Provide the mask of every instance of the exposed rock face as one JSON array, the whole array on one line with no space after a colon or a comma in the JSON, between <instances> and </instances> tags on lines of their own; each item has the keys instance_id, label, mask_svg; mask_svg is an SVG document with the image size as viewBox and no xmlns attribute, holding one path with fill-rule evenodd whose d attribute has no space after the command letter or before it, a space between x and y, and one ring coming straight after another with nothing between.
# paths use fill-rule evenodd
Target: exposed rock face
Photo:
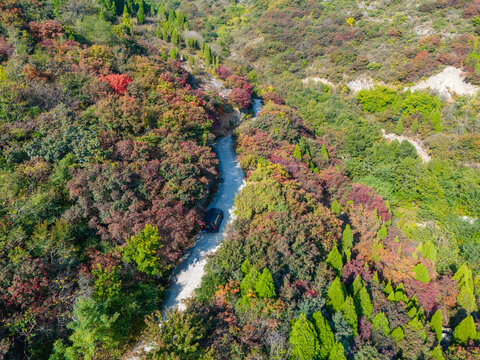
<instances>
[{"instance_id":1,"label":"exposed rock face","mask_svg":"<svg viewBox=\"0 0 480 360\"><path fill-rule=\"evenodd\" d=\"M446 68L440 73L425 80L410 88L411 91L418 90L424 90L428 88L436 92L442 100L450 100L453 94L462 95L474 95L478 92L478 87L474 85L466 83L462 74L461 70L451 66Z\"/></svg>"}]
</instances>

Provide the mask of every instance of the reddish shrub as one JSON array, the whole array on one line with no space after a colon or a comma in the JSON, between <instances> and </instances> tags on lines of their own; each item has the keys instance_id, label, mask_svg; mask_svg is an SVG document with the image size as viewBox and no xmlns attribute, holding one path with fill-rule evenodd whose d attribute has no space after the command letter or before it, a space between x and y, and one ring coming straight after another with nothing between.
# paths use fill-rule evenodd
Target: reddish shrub
<instances>
[{"instance_id":1,"label":"reddish shrub","mask_svg":"<svg viewBox=\"0 0 480 360\"><path fill-rule=\"evenodd\" d=\"M236 106L240 108L249 108L251 105L251 94L247 91L243 89L238 88L234 88L231 92L229 98L230 101Z\"/></svg>"},{"instance_id":2,"label":"reddish shrub","mask_svg":"<svg viewBox=\"0 0 480 360\"><path fill-rule=\"evenodd\" d=\"M253 88L248 82L246 78L242 76L232 75L231 76L227 78L227 85L232 88L236 88L244 90L250 94L248 95L252 95Z\"/></svg>"},{"instance_id":3,"label":"reddish shrub","mask_svg":"<svg viewBox=\"0 0 480 360\"><path fill-rule=\"evenodd\" d=\"M40 41L46 39L54 39L63 36L63 30L61 25L59 21L53 20L43 21L38 23L36 22L32 22L28 25L30 25L30 31L35 40Z\"/></svg>"},{"instance_id":4,"label":"reddish shrub","mask_svg":"<svg viewBox=\"0 0 480 360\"><path fill-rule=\"evenodd\" d=\"M284 105L285 103L284 99L278 94L273 92L269 92L264 94L263 95L264 102L268 102L270 101L278 105Z\"/></svg>"},{"instance_id":5,"label":"reddish shrub","mask_svg":"<svg viewBox=\"0 0 480 360\"><path fill-rule=\"evenodd\" d=\"M463 17L468 18L469 18L480 15L480 0L474 0L471 4L464 9L463 13Z\"/></svg>"},{"instance_id":6,"label":"reddish shrub","mask_svg":"<svg viewBox=\"0 0 480 360\"><path fill-rule=\"evenodd\" d=\"M225 80L234 73L230 70L224 66L219 66L215 71L218 76L223 80Z\"/></svg>"},{"instance_id":7,"label":"reddish shrub","mask_svg":"<svg viewBox=\"0 0 480 360\"><path fill-rule=\"evenodd\" d=\"M9 58L12 54L13 53L13 49L12 48L8 42L6 42L5 38L0 38L0 62L5 60Z\"/></svg>"},{"instance_id":8,"label":"reddish shrub","mask_svg":"<svg viewBox=\"0 0 480 360\"><path fill-rule=\"evenodd\" d=\"M100 76L100 80L105 82L108 83L110 87L111 87L115 94L122 95L125 93L127 87L132 81L132 80L128 75L124 74L111 74L104 76Z\"/></svg>"},{"instance_id":9,"label":"reddish shrub","mask_svg":"<svg viewBox=\"0 0 480 360\"><path fill-rule=\"evenodd\" d=\"M363 205L365 209L372 211L377 209L377 215L381 217L383 221L388 220L391 216L386 206L384 201L381 197L376 194L374 190L364 185L360 185L354 184L352 190L349 195L349 199L355 202Z\"/></svg>"}]
</instances>

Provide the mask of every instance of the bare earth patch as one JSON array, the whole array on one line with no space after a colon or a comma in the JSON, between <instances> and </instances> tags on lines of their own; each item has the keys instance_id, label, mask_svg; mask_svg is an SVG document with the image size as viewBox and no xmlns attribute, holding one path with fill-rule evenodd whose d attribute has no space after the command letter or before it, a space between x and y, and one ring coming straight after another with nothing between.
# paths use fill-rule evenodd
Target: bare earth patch
<instances>
[{"instance_id":1,"label":"bare earth patch","mask_svg":"<svg viewBox=\"0 0 480 360\"><path fill-rule=\"evenodd\" d=\"M427 163L431 160L431 156L429 155L428 150L424 148L423 143L422 145L420 141L411 139L404 136L399 136L393 133L387 134L384 129L382 129L382 133L384 138L389 141L398 140L399 142L406 141L407 141L414 146L418 155L422 160L422 163Z\"/></svg>"}]
</instances>

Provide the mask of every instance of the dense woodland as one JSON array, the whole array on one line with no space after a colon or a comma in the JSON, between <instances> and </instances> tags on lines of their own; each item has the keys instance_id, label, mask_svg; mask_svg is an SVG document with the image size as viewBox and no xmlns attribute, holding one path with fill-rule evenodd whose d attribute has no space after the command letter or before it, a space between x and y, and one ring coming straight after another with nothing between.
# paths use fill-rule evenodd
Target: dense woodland
<instances>
[{"instance_id":1,"label":"dense woodland","mask_svg":"<svg viewBox=\"0 0 480 360\"><path fill-rule=\"evenodd\" d=\"M154 347L144 358L177 360L200 359L436 359L476 359L480 357L480 95L453 95L448 100L431 91L411 91L407 88L451 65L462 70L468 83L480 86L480 4L477 0L379 1L248 0L244 1L70 0L2 0L0 10L0 358L65 360L129 358L129 351L142 341ZM247 177L247 186L236 196L236 215L219 250L208 260L202 284L183 312L172 311L159 327L161 302L172 270L191 245L218 180L218 161L212 147L230 115L241 112L242 122L234 131L237 158ZM432 159L425 163L409 141L386 141L381 130L421 142ZM377 84L356 92L348 84L364 76ZM248 113L254 96L265 104L256 119ZM228 90L227 95L202 86L211 78Z\"/></svg>"}]
</instances>

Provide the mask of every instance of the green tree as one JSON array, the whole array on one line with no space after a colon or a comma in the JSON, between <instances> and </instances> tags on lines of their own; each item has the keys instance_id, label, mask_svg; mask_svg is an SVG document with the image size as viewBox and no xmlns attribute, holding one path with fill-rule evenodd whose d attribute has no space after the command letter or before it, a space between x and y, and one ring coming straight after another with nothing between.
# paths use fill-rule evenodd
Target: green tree
<instances>
[{"instance_id":1,"label":"green tree","mask_svg":"<svg viewBox=\"0 0 480 360\"><path fill-rule=\"evenodd\" d=\"M312 323L306 318L305 314L301 314L299 318L295 322L290 333L289 338L289 342L292 347L292 358L300 360L313 360L317 358L318 352L318 345L317 334L315 329Z\"/></svg>"},{"instance_id":2,"label":"green tree","mask_svg":"<svg viewBox=\"0 0 480 360\"><path fill-rule=\"evenodd\" d=\"M401 135L403 133L404 129L404 127L402 119L400 118L397 123L395 128L395 132L397 135Z\"/></svg>"},{"instance_id":3,"label":"green tree","mask_svg":"<svg viewBox=\"0 0 480 360\"><path fill-rule=\"evenodd\" d=\"M122 24L128 34L130 31L131 26L130 15L128 11L127 5L125 3L122 18Z\"/></svg>"},{"instance_id":4,"label":"green tree","mask_svg":"<svg viewBox=\"0 0 480 360\"><path fill-rule=\"evenodd\" d=\"M355 297L358 293L364 286L363 280L359 274L357 274L352 284L352 292Z\"/></svg>"},{"instance_id":5,"label":"green tree","mask_svg":"<svg viewBox=\"0 0 480 360\"><path fill-rule=\"evenodd\" d=\"M388 319L387 318L383 312L379 312L374 318L372 322L372 327L386 336L389 335L390 331Z\"/></svg>"},{"instance_id":6,"label":"green tree","mask_svg":"<svg viewBox=\"0 0 480 360\"><path fill-rule=\"evenodd\" d=\"M346 249L350 249L353 245L353 234L351 230L351 228L349 224L347 224L343 232L342 237L341 243L342 245L342 250L345 251Z\"/></svg>"},{"instance_id":7,"label":"green tree","mask_svg":"<svg viewBox=\"0 0 480 360\"><path fill-rule=\"evenodd\" d=\"M342 283L339 277L336 277L334 281L331 284L327 292L326 302L326 306L329 312L333 314L340 311L345 300L345 291Z\"/></svg>"},{"instance_id":8,"label":"green tree","mask_svg":"<svg viewBox=\"0 0 480 360\"><path fill-rule=\"evenodd\" d=\"M211 49L208 45L209 44L205 44L204 50L204 54L205 64L207 67L211 65L213 60L213 55Z\"/></svg>"},{"instance_id":9,"label":"green tree","mask_svg":"<svg viewBox=\"0 0 480 360\"><path fill-rule=\"evenodd\" d=\"M436 262L437 252L436 248L432 241L428 240L423 244L421 252L422 257L429 259L432 263L435 263Z\"/></svg>"},{"instance_id":10,"label":"green tree","mask_svg":"<svg viewBox=\"0 0 480 360\"><path fill-rule=\"evenodd\" d=\"M329 355L328 360L346 360L345 353L345 349L342 343L340 342L336 342Z\"/></svg>"},{"instance_id":11,"label":"green tree","mask_svg":"<svg viewBox=\"0 0 480 360\"><path fill-rule=\"evenodd\" d=\"M261 298L276 298L276 296L274 284L272 276L268 268L264 268L262 273L258 279L256 283L255 288L257 295Z\"/></svg>"},{"instance_id":12,"label":"green tree","mask_svg":"<svg viewBox=\"0 0 480 360\"><path fill-rule=\"evenodd\" d=\"M442 350L441 345L437 345L432 351L431 356L434 360L445 360Z\"/></svg>"},{"instance_id":13,"label":"green tree","mask_svg":"<svg viewBox=\"0 0 480 360\"><path fill-rule=\"evenodd\" d=\"M144 22L144 7L143 0L139 0L139 7L137 13L137 20L139 24L143 24Z\"/></svg>"},{"instance_id":14,"label":"green tree","mask_svg":"<svg viewBox=\"0 0 480 360\"><path fill-rule=\"evenodd\" d=\"M355 337L357 334L358 326L358 322L356 310L353 298L349 295L342 306L341 311L344 316L345 319L352 329L354 333Z\"/></svg>"},{"instance_id":15,"label":"green tree","mask_svg":"<svg viewBox=\"0 0 480 360\"><path fill-rule=\"evenodd\" d=\"M386 227L385 224L382 224L382 225L378 231L377 234L378 239L382 240L387 238L388 232Z\"/></svg>"},{"instance_id":16,"label":"green tree","mask_svg":"<svg viewBox=\"0 0 480 360\"><path fill-rule=\"evenodd\" d=\"M412 134L415 134L417 132L419 124L418 125L418 121L416 118L412 124L411 129Z\"/></svg>"},{"instance_id":17,"label":"green tree","mask_svg":"<svg viewBox=\"0 0 480 360\"><path fill-rule=\"evenodd\" d=\"M337 200L334 200L332 204L331 205L331 210L335 215L339 215L340 213L340 206Z\"/></svg>"},{"instance_id":18,"label":"green tree","mask_svg":"<svg viewBox=\"0 0 480 360\"><path fill-rule=\"evenodd\" d=\"M471 313L475 308L475 297L473 292L473 288L471 288L469 284L464 284L460 289L457 295L457 304L462 307L469 313Z\"/></svg>"},{"instance_id":19,"label":"green tree","mask_svg":"<svg viewBox=\"0 0 480 360\"><path fill-rule=\"evenodd\" d=\"M293 155L296 159L300 159L302 158L302 154L299 144L297 143L295 147L294 153Z\"/></svg>"},{"instance_id":20,"label":"green tree","mask_svg":"<svg viewBox=\"0 0 480 360\"><path fill-rule=\"evenodd\" d=\"M453 334L453 338L456 343L465 344L470 340L475 339L477 335L476 330L475 324L474 320L472 316L468 316L468 317L461 321L455 328Z\"/></svg>"},{"instance_id":21,"label":"green tree","mask_svg":"<svg viewBox=\"0 0 480 360\"><path fill-rule=\"evenodd\" d=\"M178 56L178 51L177 49L172 47L171 51L170 52L170 58L174 60L176 60Z\"/></svg>"},{"instance_id":22,"label":"green tree","mask_svg":"<svg viewBox=\"0 0 480 360\"><path fill-rule=\"evenodd\" d=\"M320 150L321 153L324 159L324 160L328 162L329 160L329 155L327 150L324 143L323 145L322 143L322 146Z\"/></svg>"},{"instance_id":23,"label":"green tree","mask_svg":"<svg viewBox=\"0 0 480 360\"><path fill-rule=\"evenodd\" d=\"M442 121L440 112L438 110L434 110L430 115L430 120L436 132L440 132L441 131Z\"/></svg>"},{"instance_id":24,"label":"green tree","mask_svg":"<svg viewBox=\"0 0 480 360\"><path fill-rule=\"evenodd\" d=\"M442 333L442 314L440 310L437 310L430 320L430 324L432 329L437 337L437 341L439 342L441 341Z\"/></svg>"},{"instance_id":25,"label":"green tree","mask_svg":"<svg viewBox=\"0 0 480 360\"><path fill-rule=\"evenodd\" d=\"M247 257L242 264L241 266L241 270L244 275L244 276L249 273L252 267L252 265L249 259Z\"/></svg>"},{"instance_id":26,"label":"green tree","mask_svg":"<svg viewBox=\"0 0 480 360\"><path fill-rule=\"evenodd\" d=\"M354 297L355 302L357 311L359 316L364 316L365 318L370 319L370 317L373 311L373 307L370 296L365 286L363 286Z\"/></svg>"},{"instance_id":27,"label":"green tree","mask_svg":"<svg viewBox=\"0 0 480 360\"><path fill-rule=\"evenodd\" d=\"M340 275L343 267L343 263L341 254L338 250L337 246L334 246L332 250L330 252L326 260L326 263L332 267L338 275Z\"/></svg>"},{"instance_id":28,"label":"green tree","mask_svg":"<svg viewBox=\"0 0 480 360\"><path fill-rule=\"evenodd\" d=\"M421 263L419 263L413 269L416 275L415 278L417 280L425 283L429 283L430 279L429 274L425 266Z\"/></svg>"},{"instance_id":29,"label":"green tree","mask_svg":"<svg viewBox=\"0 0 480 360\"><path fill-rule=\"evenodd\" d=\"M240 285L240 287L242 295L247 295L249 292L249 290L255 291L256 287L256 284L260 276L260 271L259 273L258 269L254 266L253 265L249 272L245 276L242 281Z\"/></svg>"},{"instance_id":30,"label":"green tree","mask_svg":"<svg viewBox=\"0 0 480 360\"><path fill-rule=\"evenodd\" d=\"M391 332L391 337L397 342L398 342L402 341L405 337L405 334L401 326L400 326L396 328Z\"/></svg>"},{"instance_id":31,"label":"green tree","mask_svg":"<svg viewBox=\"0 0 480 360\"><path fill-rule=\"evenodd\" d=\"M321 312L322 311L318 311L313 314L312 318L312 322L318 335L319 348L318 355L321 360L327 359L335 343L335 336L328 322L324 317Z\"/></svg>"},{"instance_id":32,"label":"green tree","mask_svg":"<svg viewBox=\"0 0 480 360\"><path fill-rule=\"evenodd\" d=\"M162 267L159 257L158 258L159 250L162 248L161 241L157 228L147 223L137 236L132 236L127 242L127 244L123 251L123 259L126 263L135 262L138 270L143 272L148 275L161 275Z\"/></svg>"}]
</instances>

